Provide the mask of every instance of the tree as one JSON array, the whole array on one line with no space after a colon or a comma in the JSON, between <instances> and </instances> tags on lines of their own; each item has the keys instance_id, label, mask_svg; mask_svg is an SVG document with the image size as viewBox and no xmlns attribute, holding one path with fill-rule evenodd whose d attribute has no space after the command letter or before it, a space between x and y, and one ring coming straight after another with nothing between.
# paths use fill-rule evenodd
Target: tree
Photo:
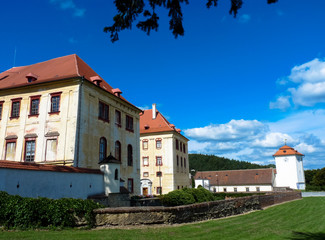
<instances>
[{"instance_id":1,"label":"tree","mask_svg":"<svg viewBox=\"0 0 325 240\"><path fill-rule=\"evenodd\" d=\"M144 21L140 21L136 24L137 28L138 28L145 32L149 35L152 29L153 30L157 31L159 26L158 22L159 18L156 12L156 7L164 7L169 11L168 15L170 18L169 24L169 28L174 36L176 38L184 35L183 20L183 16L181 7L181 3L189 4L189 0L146 0L148 1L140 0L114 0L115 5L118 13L113 17L114 25L104 28L104 32L109 32L110 34L111 41L114 42L118 40L118 33L123 30L132 28L132 23L137 20L138 17L142 15L145 19ZM229 14L233 14L236 18L239 9L243 6L243 0L230 0L231 4ZM212 6L216 7L219 0L206 0L206 7L209 8ZM267 0L268 5L269 4L277 2L279 0ZM147 2L147 5L144 3Z\"/></svg>"},{"instance_id":2,"label":"tree","mask_svg":"<svg viewBox=\"0 0 325 240\"><path fill-rule=\"evenodd\" d=\"M323 168L317 172L313 178L313 184L316 186L320 186L324 187L325 185L325 168Z\"/></svg>"}]
</instances>

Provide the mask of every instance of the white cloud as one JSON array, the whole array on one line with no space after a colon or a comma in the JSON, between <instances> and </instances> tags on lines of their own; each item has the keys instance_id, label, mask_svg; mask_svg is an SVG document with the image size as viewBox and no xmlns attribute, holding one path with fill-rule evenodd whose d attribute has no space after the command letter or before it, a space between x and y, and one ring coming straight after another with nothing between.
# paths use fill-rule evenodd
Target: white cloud
<instances>
[{"instance_id":1,"label":"white cloud","mask_svg":"<svg viewBox=\"0 0 325 240\"><path fill-rule=\"evenodd\" d=\"M50 0L50 3L57 5L63 10L73 10L73 15L77 17L83 17L85 13L86 10L82 8L78 8L73 1L74 0Z\"/></svg>"},{"instance_id":2,"label":"white cloud","mask_svg":"<svg viewBox=\"0 0 325 240\"><path fill-rule=\"evenodd\" d=\"M298 66L293 67L291 71L291 73L289 77L290 80L296 83L305 82L321 82L325 81L325 62L317 58L313 60Z\"/></svg>"},{"instance_id":3,"label":"white cloud","mask_svg":"<svg viewBox=\"0 0 325 240\"><path fill-rule=\"evenodd\" d=\"M146 105L144 106L138 106L136 107L142 110L147 110L151 109L151 107Z\"/></svg>"},{"instance_id":4,"label":"white cloud","mask_svg":"<svg viewBox=\"0 0 325 240\"><path fill-rule=\"evenodd\" d=\"M289 94L289 96L283 97L279 97L275 102L270 102L270 109L278 109L285 110L290 107L289 97L293 100L292 101L296 107L302 106L307 107L312 107L319 103L325 103L325 61L317 58L316 59L300 65L293 67L289 76L285 78L281 78L277 80L277 84L284 85L289 81L296 85L287 89L286 93L281 94L285 95Z\"/></svg>"},{"instance_id":5,"label":"white cloud","mask_svg":"<svg viewBox=\"0 0 325 240\"><path fill-rule=\"evenodd\" d=\"M259 147L270 148L274 148L284 144L285 141L291 142L291 143L296 141L293 138L287 134L278 132L268 132L264 137L260 139L256 139L253 143L254 146Z\"/></svg>"},{"instance_id":6,"label":"white cloud","mask_svg":"<svg viewBox=\"0 0 325 240\"><path fill-rule=\"evenodd\" d=\"M325 166L325 110L307 110L297 113L295 113L277 122L263 123L256 120L233 120L224 124L212 124L208 126L190 129L185 130L185 134L191 140L189 143L189 151L206 154L212 154L238 160L252 162L267 164L274 163L273 154L284 144L285 138L287 144L305 155L304 166L307 168L321 168Z\"/></svg>"},{"instance_id":7,"label":"white cloud","mask_svg":"<svg viewBox=\"0 0 325 240\"><path fill-rule=\"evenodd\" d=\"M224 141L230 141L243 139L250 138L254 136L258 135L267 130L264 124L256 120L245 120L232 120L228 123L224 124L212 124L208 126L198 128L188 129L184 131L187 136L197 139L201 140Z\"/></svg>"},{"instance_id":8,"label":"white cloud","mask_svg":"<svg viewBox=\"0 0 325 240\"><path fill-rule=\"evenodd\" d=\"M246 23L250 21L251 17L251 16L247 14L242 14L244 15L240 15L239 18L239 22L242 23Z\"/></svg>"},{"instance_id":9,"label":"white cloud","mask_svg":"<svg viewBox=\"0 0 325 240\"><path fill-rule=\"evenodd\" d=\"M289 99L291 97L287 96L280 96L280 98L279 96L275 102L270 102L269 107L271 109L279 109L284 111L285 110L291 107L291 105Z\"/></svg>"},{"instance_id":10,"label":"white cloud","mask_svg":"<svg viewBox=\"0 0 325 240\"><path fill-rule=\"evenodd\" d=\"M292 96L292 99L295 104L295 105L308 106L313 106L318 103L324 103L325 101L325 80L324 78L324 82L311 83L307 83L300 85L297 89L293 88L287 89L291 92Z\"/></svg>"}]
</instances>

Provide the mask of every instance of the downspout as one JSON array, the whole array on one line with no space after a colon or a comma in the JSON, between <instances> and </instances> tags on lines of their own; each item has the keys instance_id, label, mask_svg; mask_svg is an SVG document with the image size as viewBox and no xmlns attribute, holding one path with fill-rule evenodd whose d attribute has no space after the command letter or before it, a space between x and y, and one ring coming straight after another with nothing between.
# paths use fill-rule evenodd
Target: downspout
<instances>
[{"instance_id":1,"label":"downspout","mask_svg":"<svg viewBox=\"0 0 325 240\"><path fill-rule=\"evenodd\" d=\"M79 159L80 141L80 133L81 115L81 110L82 92L82 87L84 80L84 76L81 77L81 82L79 86L78 104L77 124L76 135L76 144L75 163L75 167L79 167Z\"/></svg>"}]
</instances>

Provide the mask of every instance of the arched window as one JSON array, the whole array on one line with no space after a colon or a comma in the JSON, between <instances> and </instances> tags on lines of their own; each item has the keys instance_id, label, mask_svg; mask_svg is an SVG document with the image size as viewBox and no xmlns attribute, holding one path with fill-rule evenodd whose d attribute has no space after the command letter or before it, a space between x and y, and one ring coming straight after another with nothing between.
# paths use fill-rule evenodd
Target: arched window
<instances>
[{"instance_id":1,"label":"arched window","mask_svg":"<svg viewBox=\"0 0 325 240\"><path fill-rule=\"evenodd\" d=\"M128 158L128 166L133 166L133 152L132 145L129 144L127 148Z\"/></svg>"},{"instance_id":2,"label":"arched window","mask_svg":"<svg viewBox=\"0 0 325 240\"><path fill-rule=\"evenodd\" d=\"M115 169L115 175L114 179L117 180L118 180L118 169Z\"/></svg>"},{"instance_id":3,"label":"arched window","mask_svg":"<svg viewBox=\"0 0 325 240\"><path fill-rule=\"evenodd\" d=\"M106 152L107 146L107 142L105 137L101 137L100 140L99 155L99 161L101 161L107 156Z\"/></svg>"},{"instance_id":4,"label":"arched window","mask_svg":"<svg viewBox=\"0 0 325 240\"><path fill-rule=\"evenodd\" d=\"M116 141L115 144L115 158L120 161L121 161L121 143L118 141Z\"/></svg>"}]
</instances>

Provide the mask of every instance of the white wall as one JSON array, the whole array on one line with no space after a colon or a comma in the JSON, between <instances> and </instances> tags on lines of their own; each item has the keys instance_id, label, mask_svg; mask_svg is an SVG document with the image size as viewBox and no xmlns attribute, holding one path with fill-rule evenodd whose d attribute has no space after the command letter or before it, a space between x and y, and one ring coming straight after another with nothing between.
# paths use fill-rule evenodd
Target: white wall
<instances>
[{"instance_id":1,"label":"white wall","mask_svg":"<svg viewBox=\"0 0 325 240\"><path fill-rule=\"evenodd\" d=\"M235 192L235 188L237 188L237 192L247 192L246 190L247 187L249 190L248 192L257 192L257 188L259 188L259 191L262 192L266 192L273 191L273 187L270 185L244 185L242 186L210 186L210 191L215 192L224 192L225 187L226 188L226 192Z\"/></svg>"},{"instance_id":2,"label":"white wall","mask_svg":"<svg viewBox=\"0 0 325 240\"><path fill-rule=\"evenodd\" d=\"M102 174L86 173L71 173L65 172L43 171L39 171L15 169L0 168L0 191L5 191L12 195L19 195L23 197L45 197L54 199L63 198L77 198L86 199L89 195L104 194L104 183Z\"/></svg>"},{"instance_id":3,"label":"white wall","mask_svg":"<svg viewBox=\"0 0 325 240\"><path fill-rule=\"evenodd\" d=\"M305 181L303 168L302 157L293 155L291 156L279 156L275 157L277 174L276 175L276 187L289 187L293 189L305 189Z\"/></svg>"}]
</instances>

